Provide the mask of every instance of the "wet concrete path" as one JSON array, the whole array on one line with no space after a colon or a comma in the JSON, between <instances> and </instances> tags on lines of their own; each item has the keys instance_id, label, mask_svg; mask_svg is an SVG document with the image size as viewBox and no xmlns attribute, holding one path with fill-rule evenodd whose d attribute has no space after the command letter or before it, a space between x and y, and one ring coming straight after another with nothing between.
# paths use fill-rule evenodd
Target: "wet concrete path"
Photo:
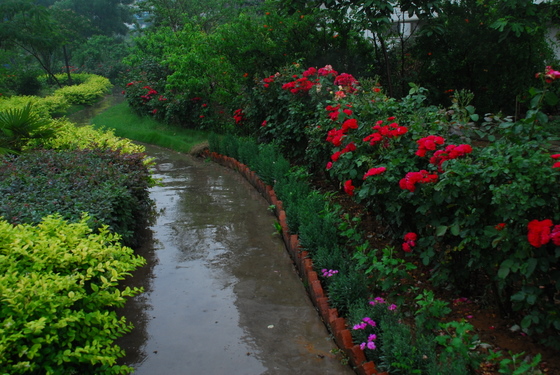
<instances>
[{"instance_id":1,"label":"wet concrete path","mask_svg":"<svg viewBox=\"0 0 560 375\"><path fill-rule=\"evenodd\" d=\"M268 210L268 203L237 173L216 164L147 145L148 154L156 158L155 177L162 180L162 185L150 190L159 212L155 222L147 232L143 247L137 251L148 260L148 265L135 274L129 284L145 287L146 292L130 300L123 312L136 328L117 343L128 353L123 362L135 368L135 374L181 375L324 374L354 374L350 367L340 364L340 358L330 352L336 347L310 301L279 236L274 233L275 217Z\"/></svg>"}]
</instances>

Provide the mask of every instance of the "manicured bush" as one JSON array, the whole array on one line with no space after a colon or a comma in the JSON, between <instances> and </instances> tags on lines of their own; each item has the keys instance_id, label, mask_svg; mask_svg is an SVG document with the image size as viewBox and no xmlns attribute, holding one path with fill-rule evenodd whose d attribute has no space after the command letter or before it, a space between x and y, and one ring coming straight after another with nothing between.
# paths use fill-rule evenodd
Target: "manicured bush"
<instances>
[{"instance_id":1,"label":"manicured bush","mask_svg":"<svg viewBox=\"0 0 560 375\"><path fill-rule=\"evenodd\" d=\"M0 219L0 297L0 372L12 374L36 373L51 374L91 373L106 374L124 374L132 371L130 367L117 365L116 360L125 353L113 342L132 328L124 318L118 318L113 308L123 306L126 297L134 296L142 290L135 288L118 288L118 282L145 263L144 259L134 255L133 250L122 246L117 235L111 234L105 226L95 235L87 224L93 219L85 215L73 224L68 223L59 216L49 216L39 222L36 226L27 224L15 226Z\"/></svg>"},{"instance_id":2,"label":"manicured bush","mask_svg":"<svg viewBox=\"0 0 560 375\"><path fill-rule=\"evenodd\" d=\"M5 157L0 164L0 215L13 224L27 223L36 224L49 214L60 213L64 219L74 222L79 221L84 212L90 213L90 225L97 230L106 224L112 231L120 234L126 242L132 241L134 230L142 223L142 219L150 209L150 201L147 188L153 183L147 167L144 163L145 154L122 154L118 151L94 149L96 150L56 151L44 150L25 153L16 158Z\"/></svg>"},{"instance_id":3,"label":"manicured bush","mask_svg":"<svg viewBox=\"0 0 560 375\"><path fill-rule=\"evenodd\" d=\"M112 85L107 78L91 74L76 74L71 77L78 82L82 81L81 83L63 87L54 92L54 96L61 96L67 100L71 104L80 104L91 105L108 93ZM65 76L60 75L60 79Z\"/></svg>"},{"instance_id":4,"label":"manicured bush","mask_svg":"<svg viewBox=\"0 0 560 375\"><path fill-rule=\"evenodd\" d=\"M63 96L51 95L43 98L35 96L14 96L7 98L0 98L0 111L4 111L9 109L22 108L31 103L34 112L35 112L40 116L46 118L50 118L55 115L62 114L70 107L70 104Z\"/></svg>"},{"instance_id":5,"label":"manicured bush","mask_svg":"<svg viewBox=\"0 0 560 375\"><path fill-rule=\"evenodd\" d=\"M29 144L29 148L41 148L59 150L72 150L97 148L102 149L108 149L114 151L119 151L124 154L134 154L144 152L145 147L134 143L128 139L115 136L113 130L98 129L93 126L77 126L65 118L52 120L53 125L57 130L54 137L41 142L33 142Z\"/></svg>"}]
</instances>

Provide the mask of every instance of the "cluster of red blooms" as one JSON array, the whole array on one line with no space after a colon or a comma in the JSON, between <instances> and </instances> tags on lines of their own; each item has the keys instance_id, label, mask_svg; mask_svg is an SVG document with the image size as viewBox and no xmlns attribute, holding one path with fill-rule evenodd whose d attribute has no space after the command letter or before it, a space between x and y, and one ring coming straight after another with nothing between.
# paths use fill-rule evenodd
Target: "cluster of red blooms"
<instances>
[{"instance_id":1,"label":"cluster of red blooms","mask_svg":"<svg viewBox=\"0 0 560 375\"><path fill-rule=\"evenodd\" d=\"M277 73L275 74L263 79L263 86L266 88L268 88L270 84L274 82L275 78L279 76L279 73Z\"/></svg>"},{"instance_id":2,"label":"cluster of red blooms","mask_svg":"<svg viewBox=\"0 0 560 375\"><path fill-rule=\"evenodd\" d=\"M460 145L449 145L443 150L437 150L430 159L430 164L437 165L440 172L442 172L442 165L445 161L457 158L472 152L472 147L467 144L462 144ZM443 137L432 135L420 139L416 142L419 146L415 154L420 157L425 157L428 151L435 151L438 145L442 145L446 142Z\"/></svg>"},{"instance_id":3,"label":"cluster of red blooms","mask_svg":"<svg viewBox=\"0 0 560 375\"><path fill-rule=\"evenodd\" d=\"M396 123L391 123L387 125L383 125L383 120L376 121L376 125L372 129L377 131L363 138L363 142L369 142L369 144L373 146L380 142L384 140L386 141L391 138L396 138L403 135L407 133L408 130L407 127L401 126ZM387 121L393 121L396 117L392 116L388 118L387 117Z\"/></svg>"},{"instance_id":4,"label":"cluster of red blooms","mask_svg":"<svg viewBox=\"0 0 560 375\"><path fill-rule=\"evenodd\" d=\"M453 145L452 144L447 146L444 150L440 150L436 151L430 160L430 163L438 166L438 169L441 173L442 169L442 165L445 161L458 158L472 152L472 148L469 144Z\"/></svg>"},{"instance_id":5,"label":"cluster of red blooms","mask_svg":"<svg viewBox=\"0 0 560 375\"><path fill-rule=\"evenodd\" d=\"M537 78L541 78L539 77L544 76L544 78L547 83L551 83L555 80L559 78L560 78L560 72L555 70L553 70L551 66L546 66L546 69L544 73L538 73L534 76Z\"/></svg>"},{"instance_id":6,"label":"cluster of red blooms","mask_svg":"<svg viewBox=\"0 0 560 375\"><path fill-rule=\"evenodd\" d=\"M413 232L408 232L410 233L405 234L404 239L405 242L403 242L402 247L403 251L407 252L411 252L412 248L416 246L417 234Z\"/></svg>"},{"instance_id":7,"label":"cluster of red blooms","mask_svg":"<svg viewBox=\"0 0 560 375\"><path fill-rule=\"evenodd\" d=\"M317 73L318 73L319 76L326 76L331 75L335 77L338 75L338 72L333 69L331 65L327 65L324 67L319 69Z\"/></svg>"},{"instance_id":8,"label":"cluster of red blooms","mask_svg":"<svg viewBox=\"0 0 560 375\"><path fill-rule=\"evenodd\" d=\"M365 174L364 173L363 180L365 180L368 178L366 177L378 175L383 173L387 170L386 169L385 167L376 167L378 168L373 168L369 169Z\"/></svg>"},{"instance_id":9,"label":"cluster of red blooms","mask_svg":"<svg viewBox=\"0 0 560 375\"><path fill-rule=\"evenodd\" d=\"M340 114L340 104L336 106L327 105L326 110L329 112L328 115L329 118L334 121L337 121ZM353 111L348 108L347 108L342 111L342 112L346 114L347 116L351 116L353 112ZM352 105L348 104L346 105L349 107Z\"/></svg>"},{"instance_id":10,"label":"cluster of red blooms","mask_svg":"<svg viewBox=\"0 0 560 375\"><path fill-rule=\"evenodd\" d=\"M153 95L158 94L158 92L149 86L144 86L143 88L148 90L148 92L144 95L139 96L145 101L143 102L149 102L147 101L151 100Z\"/></svg>"},{"instance_id":11,"label":"cluster of red blooms","mask_svg":"<svg viewBox=\"0 0 560 375\"><path fill-rule=\"evenodd\" d=\"M237 125L241 125L244 119L244 114L242 109L238 109L234 111L234 115L233 117Z\"/></svg>"},{"instance_id":12,"label":"cluster of red blooms","mask_svg":"<svg viewBox=\"0 0 560 375\"><path fill-rule=\"evenodd\" d=\"M352 142L347 145L343 149L332 154L331 157L332 162L336 162L339 158L342 155L346 153L351 152L356 150L356 145ZM332 167L332 163L331 163L327 165L327 169L329 169Z\"/></svg>"},{"instance_id":13,"label":"cluster of red blooms","mask_svg":"<svg viewBox=\"0 0 560 375\"><path fill-rule=\"evenodd\" d=\"M560 154L553 154L555 155L551 155L551 158L555 160L559 160L559 161L558 161L553 164L553 168L560 168L560 159Z\"/></svg>"},{"instance_id":14,"label":"cluster of red blooms","mask_svg":"<svg viewBox=\"0 0 560 375\"><path fill-rule=\"evenodd\" d=\"M428 136L420 139L415 142L419 145L419 147L415 154L420 157L425 157L428 150L429 151L435 151L438 145L442 145L445 143L445 139L443 137L432 135Z\"/></svg>"},{"instance_id":15,"label":"cluster of red blooms","mask_svg":"<svg viewBox=\"0 0 560 375\"><path fill-rule=\"evenodd\" d=\"M560 225L555 225L553 228L553 223L550 219L546 219L541 221L533 220L528 223L528 240L531 245L538 248L552 241L555 245L560 246Z\"/></svg>"},{"instance_id":16,"label":"cluster of red blooms","mask_svg":"<svg viewBox=\"0 0 560 375\"><path fill-rule=\"evenodd\" d=\"M306 77L301 77L303 78L299 78L294 81L286 83L282 86L282 89L287 90L288 90L294 94L303 93L307 93L316 83L317 82L308 81L310 80Z\"/></svg>"},{"instance_id":17,"label":"cluster of red blooms","mask_svg":"<svg viewBox=\"0 0 560 375\"><path fill-rule=\"evenodd\" d=\"M306 93L315 85L319 83L318 77L331 75L331 76L335 77L334 84L343 87L346 92L351 93L357 91L356 87L360 84L352 75L345 73L338 75L338 72L334 70L331 65L326 65L326 66L317 70L316 68L312 67L303 72L302 77L295 75L292 77L296 80L294 81L286 83L281 88L285 90L290 90L293 94ZM273 76L263 80L265 88L271 82L270 80Z\"/></svg>"},{"instance_id":18,"label":"cluster of red blooms","mask_svg":"<svg viewBox=\"0 0 560 375\"><path fill-rule=\"evenodd\" d=\"M405 177L399 181L399 185L401 189L405 190L409 190L410 192L414 192L416 188L416 183L427 183L436 182L438 178L438 174L431 174L425 170L422 170L418 172L411 172L407 173Z\"/></svg>"},{"instance_id":19,"label":"cluster of red blooms","mask_svg":"<svg viewBox=\"0 0 560 375\"><path fill-rule=\"evenodd\" d=\"M344 183L344 190L348 195L352 196L354 193L355 188L352 184L352 179L348 180Z\"/></svg>"},{"instance_id":20,"label":"cluster of red blooms","mask_svg":"<svg viewBox=\"0 0 560 375\"><path fill-rule=\"evenodd\" d=\"M342 73L335 78L334 84L338 86L342 86L346 92L351 93L353 93L358 90L356 88L357 85L358 87L359 83L352 75L346 73Z\"/></svg>"}]
</instances>

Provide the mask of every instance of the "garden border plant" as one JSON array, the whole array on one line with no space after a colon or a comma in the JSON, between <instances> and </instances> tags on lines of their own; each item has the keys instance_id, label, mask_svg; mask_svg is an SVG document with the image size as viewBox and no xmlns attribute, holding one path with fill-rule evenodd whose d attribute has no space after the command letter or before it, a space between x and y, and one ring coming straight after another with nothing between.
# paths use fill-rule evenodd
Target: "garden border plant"
<instances>
[{"instance_id":1,"label":"garden border plant","mask_svg":"<svg viewBox=\"0 0 560 375\"><path fill-rule=\"evenodd\" d=\"M84 373L124 374L133 371L130 367L117 364L117 359L125 354L114 342L133 327L123 318L117 316L114 309L124 304L126 298L140 293L141 289L121 288L118 283L146 261L120 242L131 242L133 232L152 211L147 189L155 183L149 172L150 159L143 153L143 147L115 137L111 131L96 130L90 126L77 128L65 119L52 120L50 110L31 111L32 98L9 98L1 101L26 105L23 110L13 109L5 115L2 136L9 148L1 159L0 188L3 192L0 210L3 237L0 242L2 273L0 280L0 294L2 301L0 315L0 372L15 374L41 371L48 374ZM29 125L36 125L47 132L41 132ZM83 98L94 96L79 94Z\"/></svg>"},{"instance_id":2,"label":"garden border plant","mask_svg":"<svg viewBox=\"0 0 560 375\"><path fill-rule=\"evenodd\" d=\"M557 328L547 295L558 293L551 271L557 262L557 256L545 249L556 243L558 202L553 186L558 183L557 155L552 155L540 144L551 139L542 129L543 118L539 105L546 90L533 90L535 108L515 124L507 119L494 125L486 135L496 140L487 147L474 147L467 143L473 133L473 110L463 119L451 118L441 109L422 105L425 98L423 90L413 85L409 95L401 101L387 98L379 86L373 85L369 91L349 85L328 90L315 69L308 69L301 75L269 77L261 82L267 90L275 83L279 88L272 93L292 90L294 101L324 91L334 96L332 100L318 104L319 111L326 110L323 118L313 115L306 117L301 105L287 105L288 109L303 115L302 126L294 131L304 131L308 145L322 145L322 153L333 154L326 168L334 181L338 180L346 193L381 215L397 237L403 236L401 259L416 258L433 268L432 280L436 285L448 280L467 287L461 293L470 293L471 275L489 279L486 291L507 314L517 310L523 332L537 335L552 327ZM318 147L296 148L295 159L301 160L298 151L317 159ZM267 127L287 129L282 122L277 123L265 121L256 133L275 131ZM558 75L549 67L540 76L545 84L553 84ZM288 214L290 229L300 231L298 218L302 211L294 208L295 216ZM292 135L274 139L286 153ZM557 335L550 331L540 337L554 346ZM377 251L363 246L357 250L364 256L374 257ZM492 187L489 191L473 181L485 181ZM436 326L456 332L461 326ZM426 313L441 314L440 310L429 308ZM282 183L278 183L278 195L282 195ZM469 272L460 272L465 263ZM465 361L464 366L472 366L472 361ZM328 278L340 278L340 272ZM310 85L300 87L299 81ZM531 221L526 218L536 217L540 219ZM542 290L534 285L546 285ZM477 189L476 195L468 189Z\"/></svg>"}]
</instances>

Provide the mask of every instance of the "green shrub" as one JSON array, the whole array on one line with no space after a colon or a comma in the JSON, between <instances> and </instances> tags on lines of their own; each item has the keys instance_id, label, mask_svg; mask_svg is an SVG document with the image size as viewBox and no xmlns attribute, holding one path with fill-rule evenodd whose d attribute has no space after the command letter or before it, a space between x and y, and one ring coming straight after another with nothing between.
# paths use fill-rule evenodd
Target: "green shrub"
<instances>
[{"instance_id":1,"label":"green shrub","mask_svg":"<svg viewBox=\"0 0 560 375\"><path fill-rule=\"evenodd\" d=\"M91 373L108 374L122 374L132 372L129 367L116 365L116 360L125 354L113 341L131 329L131 325L123 318L119 318L112 309L123 305L126 297L134 296L142 290L135 288L118 288L118 283L134 270L145 263L144 259L133 254L133 250L119 245L119 237L102 227L98 234L93 234L87 223L91 220L86 215L72 225L55 216L48 216L36 226L26 224L15 226L0 219L0 299L0 372L12 374L34 373L53 374Z\"/></svg>"},{"instance_id":2,"label":"green shrub","mask_svg":"<svg viewBox=\"0 0 560 375\"><path fill-rule=\"evenodd\" d=\"M67 86L57 89L54 93L55 96L62 96L71 104L80 104L91 105L108 93L112 85L107 78L91 74L75 74L72 79L79 80L83 80L83 83Z\"/></svg>"},{"instance_id":3,"label":"green shrub","mask_svg":"<svg viewBox=\"0 0 560 375\"><path fill-rule=\"evenodd\" d=\"M32 107L29 102L23 109L16 108L10 109L4 111L0 111L0 154L9 153L19 153L27 146L30 141L35 140L43 141L54 136L56 130L51 121L41 117L32 111Z\"/></svg>"},{"instance_id":4,"label":"green shrub","mask_svg":"<svg viewBox=\"0 0 560 375\"><path fill-rule=\"evenodd\" d=\"M64 113L69 108L70 104L64 97L56 95L52 95L43 98L34 96L13 96L9 98L0 99L0 111L9 110L7 109L23 108L29 104L31 104L34 112L35 112L40 116L46 118L50 118L55 115Z\"/></svg>"},{"instance_id":5,"label":"green shrub","mask_svg":"<svg viewBox=\"0 0 560 375\"><path fill-rule=\"evenodd\" d=\"M74 222L80 220L82 212L90 213L90 224L96 229L106 225L113 231L122 235L125 241L132 241L134 230L143 223L141 219L151 209L148 188L153 183L148 169L144 162L145 154L122 154L118 151L102 150L90 150L66 151L59 152L46 150L25 153L16 158L4 158L0 165L0 215L13 224L27 223L36 224L49 214L60 213L64 219Z\"/></svg>"},{"instance_id":6,"label":"green shrub","mask_svg":"<svg viewBox=\"0 0 560 375\"><path fill-rule=\"evenodd\" d=\"M30 143L30 147L36 147L40 146L47 149L64 150L93 149L92 148L106 149L114 151L119 151L125 154L133 154L140 153L145 151L145 147L134 143L128 139L115 136L113 130L97 129L93 126L77 126L66 119L58 119L52 120L57 130L55 136L39 144Z\"/></svg>"}]
</instances>

